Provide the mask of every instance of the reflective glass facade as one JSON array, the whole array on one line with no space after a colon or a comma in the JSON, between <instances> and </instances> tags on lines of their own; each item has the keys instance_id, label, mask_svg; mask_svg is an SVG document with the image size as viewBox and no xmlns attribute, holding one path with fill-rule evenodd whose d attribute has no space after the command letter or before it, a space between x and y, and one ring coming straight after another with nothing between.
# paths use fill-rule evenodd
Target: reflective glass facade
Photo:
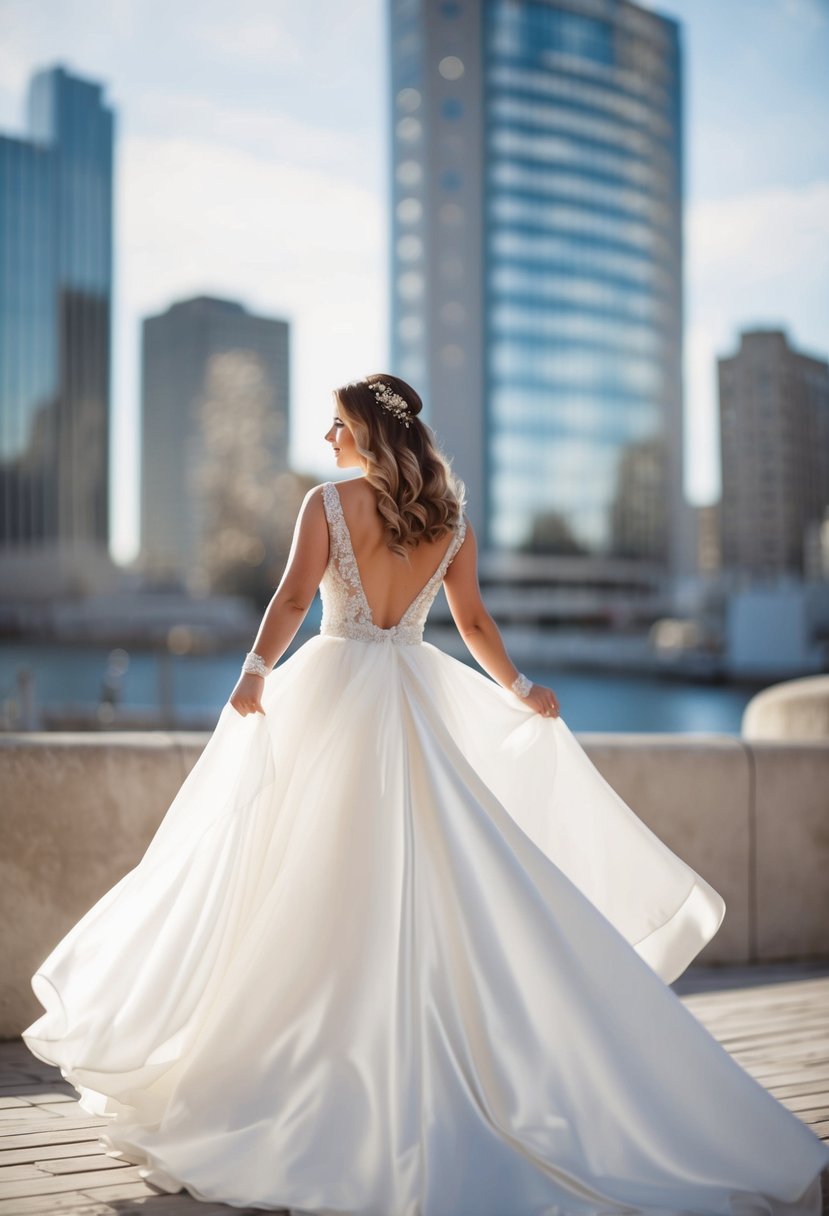
<instances>
[{"instance_id":1,"label":"reflective glass facade","mask_svg":"<svg viewBox=\"0 0 829 1216\"><path fill-rule=\"evenodd\" d=\"M0 137L0 547L21 550L46 542L94 542L105 546L108 538L108 472L112 241L113 114L102 102L101 87L54 68L32 78L28 101L28 138Z\"/></svg>"},{"instance_id":2,"label":"reflective glass facade","mask_svg":"<svg viewBox=\"0 0 829 1216\"><path fill-rule=\"evenodd\" d=\"M678 51L674 26L624 5L590 6L588 12L557 5L490 0L486 7L486 276L485 344L489 393L488 476L491 538L496 548L665 559L668 545L668 456L676 408L680 324Z\"/></svg>"},{"instance_id":3,"label":"reflective glass facade","mask_svg":"<svg viewBox=\"0 0 829 1216\"><path fill-rule=\"evenodd\" d=\"M482 504L475 526L490 549L667 562L681 512L682 175L680 50L677 24L622 0L484 0L476 5L460 2L421 11L407 3L406 37L421 36L417 67L424 82L421 168L433 201L418 221L425 227L419 317L405 310L404 275L419 271L415 249L401 242L408 200L399 196L403 132L396 126L395 335L392 358L403 376L421 355L433 426L451 437L456 464ZM479 427L484 435L480 459L470 459L463 437ZM462 162L468 143L480 148L480 171L470 177ZM478 223L481 237L471 249L463 247L464 233ZM464 374L450 389L445 377L452 362ZM469 288L475 258L480 262L480 290ZM392 47L400 59L399 25L392 19ZM441 283L453 279L454 300L441 297ZM477 397L463 390L479 374L482 387ZM461 73L446 72L447 57L458 61ZM478 69L475 89L463 84Z\"/></svg>"}]
</instances>

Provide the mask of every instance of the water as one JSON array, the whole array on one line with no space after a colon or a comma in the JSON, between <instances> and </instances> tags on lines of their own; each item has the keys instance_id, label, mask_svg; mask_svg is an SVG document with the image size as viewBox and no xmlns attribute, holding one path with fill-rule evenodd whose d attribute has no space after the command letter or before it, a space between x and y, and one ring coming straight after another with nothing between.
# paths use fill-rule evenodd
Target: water
<instances>
[{"instance_id":1,"label":"water","mask_svg":"<svg viewBox=\"0 0 829 1216\"><path fill-rule=\"evenodd\" d=\"M721 733L739 735L744 708L755 693L758 687L710 685L664 679L653 676L571 671L546 672L529 669L525 673L536 682L547 684L557 695L563 717L573 732L605 731L614 732Z\"/></svg>"},{"instance_id":2,"label":"water","mask_svg":"<svg viewBox=\"0 0 829 1216\"><path fill-rule=\"evenodd\" d=\"M527 667L526 675L555 689L564 719L572 731L715 733L739 735L743 708L761 685L741 686L699 684L652 676L558 670L553 672ZM188 718L208 726L217 719L238 678L243 652L235 651L203 656L170 655L162 659L156 653L132 651L122 680L119 704L127 709L150 710L161 705L163 681L167 678L170 700L186 725ZM41 706L81 706L92 710L99 702L110 649L96 645L31 644L6 641L0 645L0 706L15 691L17 669L24 667L34 672L36 701Z\"/></svg>"}]
</instances>

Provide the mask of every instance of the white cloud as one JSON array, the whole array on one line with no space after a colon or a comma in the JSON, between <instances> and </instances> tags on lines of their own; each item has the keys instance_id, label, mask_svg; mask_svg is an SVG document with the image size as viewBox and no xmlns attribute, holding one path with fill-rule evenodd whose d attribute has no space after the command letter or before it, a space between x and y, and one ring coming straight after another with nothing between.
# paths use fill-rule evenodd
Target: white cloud
<instances>
[{"instance_id":1,"label":"white cloud","mask_svg":"<svg viewBox=\"0 0 829 1216\"><path fill-rule=\"evenodd\" d=\"M818 182L800 189L773 188L723 200L702 202L689 207L686 237L686 297L689 301L685 347L686 439L687 443L686 490L693 501L711 501L720 491L716 379L716 359L737 349L740 330L756 327L784 328L793 347L826 358L829 338L829 182Z\"/></svg>"},{"instance_id":2,"label":"white cloud","mask_svg":"<svg viewBox=\"0 0 829 1216\"><path fill-rule=\"evenodd\" d=\"M781 276L801 275L816 261L826 266L829 262L829 186L829 180L798 189L775 188L729 199L696 203L689 211L693 252L697 273L726 275L734 273L749 277L753 285L778 287Z\"/></svg>"},{"instance_id":3,"label":"white cloud","mask_svg":"<svg viewBox=\"0 0 829 1216\"><path fill-rule=\"evenodd\" d=\"M203 269L229 259L230 266L238 265L240 255L258 265L275 259L278 264L303 263L308 255L335 254L339 258L358 261L378 249L379 202L369 192L323 170L262 158L212 140L127 138L123 142L121 155L123 238L150 241L155 249L165 246L176 251L175 273L180 274L189 261ZM159 285L171 270L163 258L152 270Z\"/></svg>"},{"instance_id":4,"label":"white cloud","mask_svg":"<svg viewBox=\"0 0 829 1216\"><path fill-rule=\"evenodd\" d=\"M35 13L28 14L20 0L0 0L0 93L3 97L3 111L7 126L18 126L18 116L23 113L23 98L30 75L30 54L39 32L43 17Z\"/></svg>"},{"instance_id":5,"label":"white cloud","mask_svg":"<svg viewBox=\"0 0 829 1216\"><path fill-rule=\"evenodd\" d=\"M272 11L262 11L258 4L251 12L239 14L238 3L229 9L225 4L211 15L203 14L193 27L193 35L203 48L218 58L240 59L246 64L265 63L273 70L299 64L302 59L301 50L285 22Z\"/></svg>"},{"instance_id":6,"label":"white cloud","mask_svg":"<svg viewBox=\"0 0 829 1216\"><path fill-rule=\"evenodd\" d=\"M17 124L17 117L21 109L21 98L28 82L28 72L27 65L18 57L13 46L5 38L0 41L0 92L6 95L7 100L4 107L10 114L9 126Z\"/></svg>"},{"instance_id":7,"label":"white cloud","mask_svg":"<svg viewBox=\"0 0 829 1216\"><path fill-rule=\"evenodd\" d=\"M209 97L155 90L142 105L142 133L157 131L174 132L178 140L201 142L205 140L248 152L260 160L273 159L299 166L324 166L326 174L336 173L366 181L365 149L366 141L348 132L307 122L283 110L221 103Z\"/></svg>"}]
</instances>

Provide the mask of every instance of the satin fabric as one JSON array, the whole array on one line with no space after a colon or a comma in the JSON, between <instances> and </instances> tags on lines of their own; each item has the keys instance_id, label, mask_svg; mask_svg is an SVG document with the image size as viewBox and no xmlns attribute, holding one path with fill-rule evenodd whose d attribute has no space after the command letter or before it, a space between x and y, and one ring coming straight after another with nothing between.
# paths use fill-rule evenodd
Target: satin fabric
<instances>
[{"instance_id":1,"label":"satin fabric","mask_svg":"<svg viewBox=\"0 0 829 1216\"><path fill-rule=\"evenodd\" d=\"M505 689L427 643L406 646L317 635L276 668L265 682L264 714L241 718L229 704L139 864L90 909L41 965L31 983L46 1012L22 1035L34 1055L61 1068L89 1112L113 1117L102 1141L159 1189L305 1216L598 1216L613 1213L818 1216L827 1146L735 1062L668 987L718 929L726 908L720 895L654 835L601 777L562 719L542 719Z\"/></svg>"}]
</instances>

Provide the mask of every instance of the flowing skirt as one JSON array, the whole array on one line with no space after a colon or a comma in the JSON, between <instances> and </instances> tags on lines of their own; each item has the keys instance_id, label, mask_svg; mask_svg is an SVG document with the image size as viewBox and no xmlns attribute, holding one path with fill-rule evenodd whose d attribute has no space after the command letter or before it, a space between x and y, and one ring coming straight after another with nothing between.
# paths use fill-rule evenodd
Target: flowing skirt
<instances>
[{"instance_id":1,"label":"flowing skirt","mask_svg":"<svg viewBox=\"0 0 829 1216\"><path fill-rule=\"evenodd\" d=\"M240 716L229 704L139 863L99 900L45 959L31 982L45 1012L22 1036L35 1056L59 1066L88 1112L112 1117L101 1139L112 1154L137 1163L151 1185L205 1199L309 1216L605 1216L610 1213L817 1216L828 1147L735 1062L668 987L718 929L726 908L720 895L657 838L601 777L562 719L544 719L489 679L432 646L366 642L319 635L278 666L266 680L262 715Z\"/></svg>"}]
</instances>

